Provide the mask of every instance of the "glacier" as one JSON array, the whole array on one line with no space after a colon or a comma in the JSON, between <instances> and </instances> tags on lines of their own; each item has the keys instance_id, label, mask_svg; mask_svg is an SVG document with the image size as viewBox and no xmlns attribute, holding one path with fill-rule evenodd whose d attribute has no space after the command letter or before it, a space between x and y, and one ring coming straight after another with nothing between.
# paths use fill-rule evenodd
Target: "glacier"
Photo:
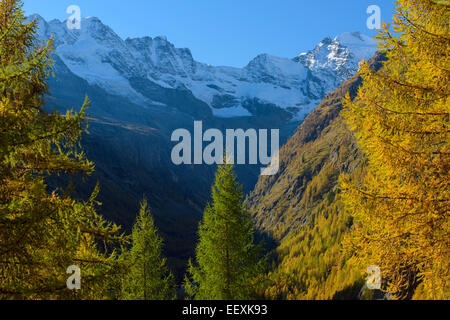
<instances>
[{"instance_id":1,"label":"glacier","mask_svg":"<svg viewBox=\"0 0 450 320\"><path fill-rule=\"evenodd\" d=\"M258 55L243 68L213 66L195 61L190 50L186 48L177 48L163 36L121 39L110 27L105 25L96 17L82 18L80 30L68 30L65 21L53 20L48 22L38 15L32 15L29 19L37 18L39 25L38 39L43 42L53 36L55 53L74 74L112 94L122 96L143 107L152 106L166 107L166 103L160 97L134 85L136 79L148 81L161 88L187 90L197 99L207 104L215 117L225 118L259 116L258 107L248 109L249 102L262 104L287 113L291 121L300 121L329 93L338 87L340 83L348 79L358 70L359 62L363 59L369 59L376 51L376 42L371 38L358 32L346 33L322 40L314 49L292 58L277 57L267 54Z\"/></svg>"}]
</instances>

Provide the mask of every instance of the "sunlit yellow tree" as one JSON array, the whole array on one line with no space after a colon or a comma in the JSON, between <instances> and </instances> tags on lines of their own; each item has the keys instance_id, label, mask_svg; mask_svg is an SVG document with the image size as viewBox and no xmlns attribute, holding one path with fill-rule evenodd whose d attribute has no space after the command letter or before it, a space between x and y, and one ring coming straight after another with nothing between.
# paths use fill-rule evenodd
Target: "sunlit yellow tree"
<instances>
[{"instance_id":1,"label":"sunlit yellow tree","mask_svg":"<svg viewBox=\"0 0 450 320\"><path fill-rule=\"evenodd\" d=\"M46 80L50 73L52 43L38 44L35 39L37 21L26 23L22 10L22 2L17 0L0 0L0 299L106 298L108 278L117 270L116 252L111 245L123 240L118 227L106 222L95 212L97 188L90 199L84 202L76 201L64 190L48 190L45 180L48 175L68 173L91 173L93 165L80 150L79 139L87 124L85 120L85 106L77 113L69 112L65 115L43 111L44 95L47 91ZM81 268L81 291L71 291L66 288L67 268L73 264ZM98 245L102 245L102 251L98 251Z\"/></svg>"},{"instance_id":2,"label":"sunlit yellow tree","mask_svg":"<svg viewBox=\"0 0 450 320\"><path fill-rule=\"evenodd\" d=\"M449 224L449 160L450 62L449 1L416 0L398 0L391 29L386 23L378 36L380 48L386 51L388 60L379 72L371 71L365 62L361 68L363 83L356 100L352 102L348 96L345 102L345 116L350 127L354 132L368 159L368 173L362 183L350 182L343 178L344 199L348 208L355 216L354 238L350 250L354 250L364 265L380 265L384 282L384 289L398 298L449 298L450 243Z\"/></svg>"}]
</instances>

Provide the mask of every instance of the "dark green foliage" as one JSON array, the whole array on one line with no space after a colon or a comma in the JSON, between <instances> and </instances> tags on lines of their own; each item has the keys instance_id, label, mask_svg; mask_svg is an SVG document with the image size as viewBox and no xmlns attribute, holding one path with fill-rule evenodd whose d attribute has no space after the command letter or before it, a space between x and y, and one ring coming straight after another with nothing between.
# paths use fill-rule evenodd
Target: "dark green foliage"
<instances>
[{"instance_id":1,"label":"dark green foliage","mask_svg":"<svg viewBox=\"0 0 450 320\"><path fill-rule=\"evenodd\" d=\"M115 249L127 241L119 232L119 227L104 220L97 212L98 203L95 199L100 188L96 187L88 200L84 202L74 199L69 191L57 186L49 187L45 179L50 175L72 174L77 173L89 175L93 170L93 163L88 161L79 144L82 133L86 132L87 124L86 109L89 101L87 97L79 113L68 111L64 114L44 111L44 95L48 92L47 79L50 75L53 62L51 58L52 40L39 45L35 39L38 27L37 19L27 23L22 8L22 0L0 0L0 299L105 299L108 295L106 283L118 272L117 258L119 251ZM66 272L67 268L74 265L80 268L82 277L80 290L68 290L66 281L69 276Z\"/></svg>"},{"instance_id":2,"label":"dark green foliage","mask_svg":"<svg viewBox=\"0 0 450 320\"><path fill-rule=\"evenodd\" d=\"M243 194L234 174L232 165L220 165L217 172L215 183L212 189L212 202L205 210L199 229L199 242L196 252L197 267L191 263L188 271L192 279L186 278L186 289L188 294L195 299L212 299L216 300L229 299L247 299L252 298L256 279L262 267L262 262L259 262L259 249L254 243L253 223L243 203Z\"/></svg>"}]
</instances>

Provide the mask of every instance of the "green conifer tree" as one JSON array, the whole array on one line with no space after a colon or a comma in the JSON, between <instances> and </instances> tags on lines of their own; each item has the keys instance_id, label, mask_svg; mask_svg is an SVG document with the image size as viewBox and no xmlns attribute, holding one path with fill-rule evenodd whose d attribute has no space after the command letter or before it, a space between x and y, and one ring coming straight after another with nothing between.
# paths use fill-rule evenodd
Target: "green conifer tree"
<instances>
[{"instance_id":1,"label":"green conifer tree","mask_svg":"<svg viewBox=\"0 0 450 320\"><path fill-rule=\"evenodd\" d=\"M129 270L123 281L122 294L122 299L127 300L169 300L175 298L174 281L174 277L168 270L166 263L166 259L162 257L162 252L163 242L158 233L151 214L148 208L147 202L145 199L141 204L140 212L132 232L132 248L126 255L126 260L129 265Z\"/></svg>"},{"instance_id":2,"label":"green conifer tree","mask_svg":"<svg viewBox=\"0 0 450 320\"><path fill-rule=\"evenodd\" d=\"M47 92L47 81L51 66L52 40L40 46L35 40L37 21L26 23L22 8L22 2L18 0L0 0L0 299L27 299L104 298L108 296L107 280L117 272L117 253L112 244L123 243L124 238L118 233L119 227L108 223L95 212L97 189L86 203L74 200L68 192L58 189L49 193L45 180L48 175L79 173L89 174L93 169L93 164L87 160L79 145L81 134L86 130L85 105L79 113L68 112L64 115L56 112L49 113L44 110L44 96ZM68 290L66 283L69 276L66 271L73 264L81 269L81 290ZM97 248L101 244L104 249L100 252Z\"/></svg>"},{"instance_id":3,"label":"green conifer tree","mask_svg":"<svg viewBox=\"0 0 450 320\"><path fill-rule=\"evenodd\" d=\"M190 261L188 273L192 276L185 278L185 287L189 296L200 300L236 300L252 298L256 278L260 272L263 264L259 259L259 248L254 243L254 233L252 220L243 203L242 187L238 185L233 170L233 166L229 164L219 165L212 191L212 204L208 204L205 210L204 215L199 227L199 243L196 249L197 267Z\"/></svg>"}]
</instances>

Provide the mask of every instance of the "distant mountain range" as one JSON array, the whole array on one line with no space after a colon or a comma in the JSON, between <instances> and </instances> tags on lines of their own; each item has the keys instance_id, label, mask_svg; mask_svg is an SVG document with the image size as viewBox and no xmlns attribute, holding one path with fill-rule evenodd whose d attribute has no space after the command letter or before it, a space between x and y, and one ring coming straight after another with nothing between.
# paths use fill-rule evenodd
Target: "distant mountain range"
<instances>
[{"instance_id":1,"label":"distant mountain range","mask_svg":"<svg viewBox=\"0 0 450 320\"><path fill-rule=\"evenodd\" d=\"M310 112L323 98L356 73L361 58L370 58L377 51L374 40L359 33L347 33L323 40L312 50L291 59L262 54L255 58L242 68L212 66L195 61L190 50L177 48L164 37L128 39L124 40L97 18L82 19L80 30L68 30L65 22L54 20L48 22L36 15L39 22L38 40L42 41L54 38L55 77L49 79L50 91L48 107L60 110L79 109L87 93L91 101L89 134L82 139L89 159L96 163L96 172L78 192L85 197L99 180L101 188L100 199L103 203L101 211L104 215L129 229L137 214L139 202L145 194L148 199L157 224L166 242L167 254L173 269L183 268L194 247L198 220L209 197L215 169L213 166L176 166L171 162L170 153L174 144L170 140L171 133L178 128L192 130L194 120L202 120L205 128L212 127L224 130L228 128L279 128L284 143ZM252 190L258 178L259 168L255 166L237 166L238 177L247 193Z\"/></svg>"},{"instance_id":2,"label":"distant mountain range","mask_svg":"<svg viewBox=\"0 0 450 320\"><path fill-rule=\"evenodd\" d=\"M369 37L356 32L341 34L333 39L327 38L320 42L315 49L301 54L293 59L275 57L267 54L258 55L243 68L217 67L195 61L189 48L177 48L164 37L151 38L147 37L123 40L110 28L94 17L82 19L80 30L68 30L65 22L55 20L47 22L38 16L40 24L40 37L43 41L54 34L56 54L72 72L92 85L97 85L110 93L124 97L144 107L150 105L163 107L170 104L167 98L145 89L149 87L165 89L186 90L209 107L205 112L220 117L257 116L265 113L265 109L253 105L257 103L271 107L273 112L286 113L287 119L302 120L321 100L324 96L350 77L357 71L359 61L363 58L371 58L375 52L375 41Z\"/></svg>"}]
</instances>

